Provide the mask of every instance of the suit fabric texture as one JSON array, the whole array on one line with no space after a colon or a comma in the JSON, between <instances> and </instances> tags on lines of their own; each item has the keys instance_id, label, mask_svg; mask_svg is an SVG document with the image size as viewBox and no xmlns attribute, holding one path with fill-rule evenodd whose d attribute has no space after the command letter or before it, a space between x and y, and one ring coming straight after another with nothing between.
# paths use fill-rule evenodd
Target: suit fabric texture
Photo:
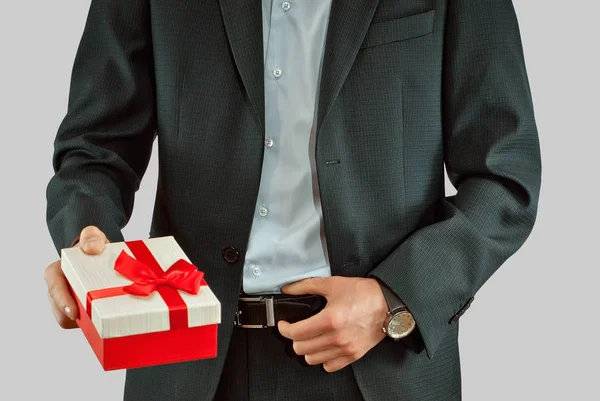
<instances>
[{"instance_id":1,"label":"suit fabric texture","mask_svg":"<svg viewBox=\"0 0 600 401\"><path fill-rule=\"evenodd\" d=\"M534 226L541 180L540 148L517 19L511 0L333 0L329 24L319 94L315 157L332 276L378 277L403 299L416 321L425 349L418 353L387 337L350 367L365 400L439 401L460 399L461 385L458 343L459 319L481 286L524 242ZM158 143L159 175L150 236L174 235L194 264L201 268L223 307L217 358L126 371L125 400L211 400L217 388L231 338L233 314L241 286L243 262L255 208L261 172L265 126L262 35L260 2L249 0L164 1L150 0L93 0L73 68L67 113L57 132L53 162L55 173L47 187L47 222L56 250L69 246L85 225L97 225L113 242L123 240L122 231L132 213L134 195L147 168L154 141ZM458 194L445 197L444 165ZM240 258L224 258L223 251L234 247Z\"/></svg>"},{"instance_id":2,"label":"suit fabric texture","mask_svg":"<svg viewBox=\"0 0 600 401\"><path fill-rule=\"evenodd\" d=\"M328 374L321 368L307 364L303 357L294 353L291 341L280 335L275 328L260 330L250 330L236 327L233 331L221 378L215 396L214 401L312 401L316 400L341 401L365 401L354 377L351 366L347 366L333 374Z\"/></svg>"}]
</instances>

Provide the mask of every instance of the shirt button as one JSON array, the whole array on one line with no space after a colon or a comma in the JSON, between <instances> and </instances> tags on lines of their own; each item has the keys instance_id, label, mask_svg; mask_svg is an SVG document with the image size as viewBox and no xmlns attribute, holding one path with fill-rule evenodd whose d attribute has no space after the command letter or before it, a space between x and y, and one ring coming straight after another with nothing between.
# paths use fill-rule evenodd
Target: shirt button
<instances>
[{"instance_id":1,"label":"shirt button","mask_svg":"<svg viewBox=\"0 0 600 401\"><path fill-rule=\"evenodd\" d=\"M255 266L252 269L252 274L257 277L260 276L261 272L260 266L259 268L257 265L253 265Z\"/></svg>"},{"instance_id":2,"label":"shirt button","mask_svg":"<svg viewBox=\"0 0 600 401\"><path fill-rule=\"evenodd\" d=\"M232 247L228 247L223 249L223 256L225 260L229 263L235 263L238 259L239 256L239 252L236 248Z\"/></svg>"},{"instance_id":3,"label":"shirt button","mask_svg":"<svg viewBox=\"0 0 600 401\"><path fill-rule=\"evenodd\" d=\"M269 138L268 137L265 141L265 145L267 148L271 148L272 147L274 142L273 139Z\"/></svg>"},{"instance_id":4,"label":"shirt button","mask_svg":"<svg viewBox=\"0 0 600 401\"><path fill-rule=\"evenodd\" d=\"M291 7L291 3L287 1L285 1L281 3L281 6L284 11L288 11Z\"/></svg>"},{"instance_id":5,"label":"shirt button","mask_svg":"<svg viewBox=\"0 0 600 401\"><path fill-rule=\"evenodd\" d=\"M273 69L272 73L275 78L279 78L282 74L282 70L278 68L274 69Z\"/></svg>"},{"instance_id":6,"label":"shirt button","mask_svg":"<svg viewBox=\"0 0 600 401\"><path fill-rule=\"evenodd\" d=\"M263 217L267 216L268 212L268 209L265 207L263 206L259 208L259 214L262 218Z\"/></svg>"}]
</instances>

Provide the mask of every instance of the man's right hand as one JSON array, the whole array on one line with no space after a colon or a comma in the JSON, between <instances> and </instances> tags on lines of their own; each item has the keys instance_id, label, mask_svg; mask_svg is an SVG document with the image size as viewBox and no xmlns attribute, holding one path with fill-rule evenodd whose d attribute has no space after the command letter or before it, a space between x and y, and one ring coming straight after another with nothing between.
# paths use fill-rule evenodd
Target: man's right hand
<instances>
[{"instance_id":1,"label":"man's right hand","mask_svg":"<svg viewBox=\"0 0 600 401\"><path fill-rule=\"evenodd\" d=\"M48 265L45 270L44 275L48 288L48 297L52 311L59 325L65 329L69 329L78 327L75 321L79 312L76 303L68 289L67 281L62 271L60 259ZM79 240L75 246L81 247L84 252L88 254L97 254L103 251L105 244L110 242L104 233L94 226L87 226L80 233Z\"/></svg>"}]
</instances>

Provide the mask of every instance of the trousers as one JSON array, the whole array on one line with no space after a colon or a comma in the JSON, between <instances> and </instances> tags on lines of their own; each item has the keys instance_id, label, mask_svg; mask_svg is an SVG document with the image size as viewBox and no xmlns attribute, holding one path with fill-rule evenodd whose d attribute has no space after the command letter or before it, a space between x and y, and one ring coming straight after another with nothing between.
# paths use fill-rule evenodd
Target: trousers
<instances>
[{"instance_id":1,"label":"trousers","mask_svg":"<svg viewBox=\"0 0 600 401\"><path fill-rule=\"evenodd\" d=\"M292 341L282 336L276 328L255 329L234 327L231 341L218 387L213 401L364 401L350 365L331 373L325 371L321 365L308 365L303 356L297 355L292 348Z\"/></svg>"}]
</instances>

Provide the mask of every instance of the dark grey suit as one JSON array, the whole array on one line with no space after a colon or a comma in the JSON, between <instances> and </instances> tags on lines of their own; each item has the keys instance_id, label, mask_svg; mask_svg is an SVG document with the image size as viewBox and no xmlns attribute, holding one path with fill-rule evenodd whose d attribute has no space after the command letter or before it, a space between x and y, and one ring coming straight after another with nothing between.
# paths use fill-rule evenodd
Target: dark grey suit
<instances>
[{"instance_id":1,"label":"dark grey suit","mask_svg":"<svg viewBox=\"0 0 600 401\"><path fill-rule=\"evenodd\" d=\"M458 347L458 319L483 283L524 243L535 221L541 174L539 143L517 21L511 0L333 0L319 101L316 161L332 275L380 277L404 300L417 322L426 349L419 354L387 338L350 366L365 400L460 400L460 371ZM230 324L241 284L243 261L256 202L263 153L264 111L261 9L256 0L93 0L73 72L68 112L58 131L53 162L56 174L48 185L48 224L56 249L68 246L85 225L98 225L113 242L123 240L121 231L132 213L134 195L149 161L153 140L158 137L160 174L150 236L174 235L194 263L202 269L222 304L223 320L219 334L219 355L216 359L127 371L126 400L209 400L215 392L233 328ZM444 162L458 194L444 197ZM223 250L233 247L240 253L237 261L223 259Z\"/></svg>"}]
</instances>

